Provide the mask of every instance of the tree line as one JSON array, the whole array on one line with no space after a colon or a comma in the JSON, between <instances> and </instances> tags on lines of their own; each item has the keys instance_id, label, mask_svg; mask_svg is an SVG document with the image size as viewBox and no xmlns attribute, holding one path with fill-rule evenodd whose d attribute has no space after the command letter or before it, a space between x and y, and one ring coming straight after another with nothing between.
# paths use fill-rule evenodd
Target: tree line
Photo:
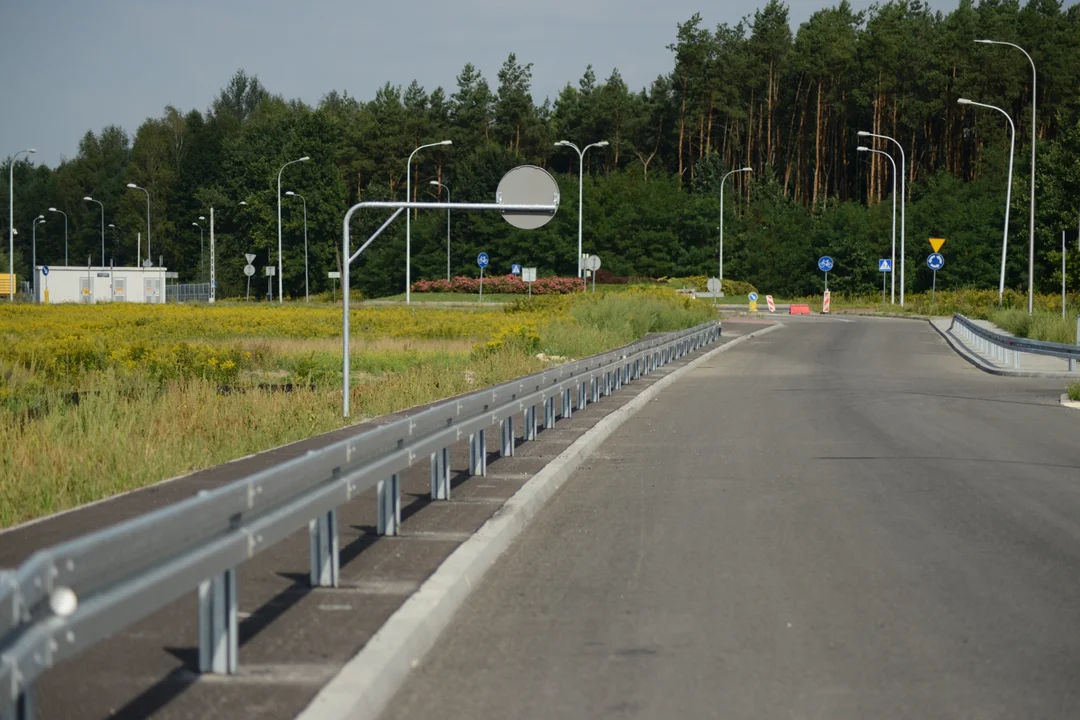
<instances>
[{"instance_id":1,"label":"tree line","mask_svg":"<svg viewBox=\"0 0 1080 720\"><path fill-rule=\"evenodd\" d=\"M341 218L349 205L362 199L405 199L407 155L422 144L450 139L454 144L422 150L412 162L412 200L446 198L439 183L450 188L452 201L491 201L502 173L523 162L550 169L560 185L562 205L556 217L540 231L518 231L493 215L452 213L451 262L454 274L476 274L475 254L486 250L497 273L517 262L538 267L541 274L576 274L578 154L555 145L560 140L610 143L585 154L584 246L618 276L717 274L721 181L728 170L749 167L725 184L724 273L779 295L819 291L818 255L835 257L830 288L848 293L881 290L876 260L890 253L892 168L882 155L857 152L859 129L896 138L906 151L908 291L924 289L931 279L925 263L929 235L947 237L939 287L996 286L1001 248L1009 135L1001 114L956 103L962 96L1007 110L1017 128L1007 285L1025 285L1032 77L1026 58L1013 48L975 44L980 37L1017 43L1031 54L1037 69L1037 287L1060 288L1061 231L1078 226L1080 191L1080 5L1065 9L1059 0L961 2L951 13L935 12L918 0L890 1L858 13L845 1L817 12L792 32L787 5L770 0L740 23L708 27L697 13L675 29L671 67L642 89L631 89L615 68L601 81L591 66L554 98L536 102L531 91L532 64L510 54L491 85L471 63L464 66L451 90L385 84L369 101L331 90L314 106L275 95L252 74L237 71L205 111L168 108L130 134L115 125L84 134L75 156L51 168L20 158L15 167L17 263L26 274L33 217L43 213L49 223L38 228L38 262L57 263L63 257L63 218L46 210L51 206L68 213L72 264L100 261L99 207L81 199L90 194L107 208L106 256L118 264L134 264L136 233L146 233L145 196L125 186L133 182L150 191L152 252L188 281L207 276L197 227L214 207L220 295L243 295L245 252L254 252L259 266L277 262L277 176L281 164L306 155L312 160L286 168L281 187L307 199L312 290L329 289L327 273L340 267ZM353 272L355 287L373 295L404 291L404 223L398 222L372 245ZM446 274L446 215L439 210L413 213L413 278L436 279ZM299 198L282 198L286 294L303 294L303 214ZM354 221L353 237L367 237L387 216L370 211ZM1080 251L1072 241L1068 275L1073 287L1080 279ZM0 183L6 196L9 158Z\"/></svg>"}]
</instances>

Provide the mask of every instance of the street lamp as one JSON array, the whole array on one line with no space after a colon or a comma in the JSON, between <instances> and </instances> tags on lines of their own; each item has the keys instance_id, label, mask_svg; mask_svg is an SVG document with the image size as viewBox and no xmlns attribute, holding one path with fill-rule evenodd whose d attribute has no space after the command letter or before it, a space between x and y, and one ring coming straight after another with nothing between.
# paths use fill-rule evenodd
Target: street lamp
<instances>
[{"instance_id":1,"label":"street lamp","mask_svg":"<svg viewBox=\"0 0 1080 720\"><path fill-rule=\"evenodd\" d=\"M14 213L13 204L14 190L13 173L16 159L22 153L31 154L36 153L36 149L32 148L27 149L17 152L12 156L11 163L9 170L9 279L9 302L13 302L14 298L14 269L13 260L14 238L15 233L14 224Z\"/></svg>"},{"instance_id":2,"label":"street lamp","mask_svg":"<svg viewBox=\"0 0 1080 720\"><path fill-rule=\"evenodd\" d=\"M65 233L64 237L65 243L65 260L64 265L68 266L68 218L66 214L54 207L49 207L47 211L59 213L64 216L64 221Z\"/></svg>"},{"instance_id":3,"label":"street lamp","mask_svg":"<svg viewBox=\"0 0 1080 720\"><path fill-rule=\"evenodd\" d=\"M1032 71L1032 124L1031 131L1032 137L1031 160L1029 236L1029 265L1028 288L1028 313L1033 314L1033 285L1034 263L1035 223L1035 186L1037 117L1036 111L1037 99L1037 77L1035 65L1030 55L1018 45L1009 42L984 39L979 39L974 42L981 44L989 44L1006 45L1019 50L1025 55L1031 65Z\"/></svg>"},{"instance_id":4,"label":"street lamp","mask_svg":"<svg viewBox=\"0 0 1080 720\"><path fill-rule=\"evenodd\" d=\"M146 194L147 204L146 218L147 226L147 258L150 259L152 258L150 243L150 196L148 190L133 183L128 183L126 186L127 188L140 190ZM137 264L137 266L141 265L143 259L139 258Z\"/></svg>"},{"instance_id":5,"label":"street lamp","mask_svg":"<svg viewBox=\"0 0 1080 720\"><path fill-rule=\"evenodd\" d=\"M447 281L450 281L451 268L450 223L450 209L448 206L447 211ZM447 203L449 204L451 200L450 191L449 187L435 180L431 180L429 184L437 186L446 190L447 194Z\"/></svg>"},{"instance_id":6,"label":"street lamp","mask_svg":"<svg viewBox=\"0 0 1080 720\"><path fill-rule=\"evenodd\" d=\"M104 263L105 259L104 240L105 235L104 230L105 225L104 220L104 207L102 202L94 199L88 195L83 198L84 201L93 202L99 204L101 211L101 267L105 267Z\"/></svg>"},{"instance_id":7,"label":"street lamp","mask_svg":"<svg viewBox=\"0 0 1080 720\"><path fill-rule=\"evenodd\" d=\"M723 234L724 184L727 178L733 174L754 171L749 167L743 167L743 168L730 171L722 177L720 192L720 201L721 205L720 212L720 227L719 225L720 237L719 268L720 293L722 292L723 276Z\"/></svg>"},{"instance_id":8,"label":"street lamp","mask_svg":"<svg viewBox=\"0 0 1080 720\"><path fill-rule=\"evenodd\" d=\"M604 147L608 145L608 141L601 141L587 145L584 149L579 149L577 145L567 140L563 140L555 143L555 147L569 147L575 150L579 156L579 211L578 234L578 250L577 254L578 274L579 278L583 277L583 269L581 261L583 250L582 242L583 180L583 162L584 156L588 149L595 147Z\"/></svg>"},{"instance_id":9,"label":"street lamp","mask_svg":"<svg viewBox=\"0 0 1080 720\"><path fill-rule=\"evenodd\" d=\"M884 151L874 149L864 146L858 146L857 151L884 155L889 159L893 167L893 172L892 179L893 183L892 196L892 235L891 268L889 273L891 277L891 304L895 304L895 291L896 287L895 278L896 234L896 189L897 171L895 161L891 154Z\"/></svg>"},{"instance_id":10,"label":"street lamp","mask_svg":"<svg viewBox=\"0 0 1080 720\"><path fill-rule=\"evenodd\" d=\"M32 260L31 273L33 278L32 285L32 293L35 304L37 301L36 282L38 273L36 263L36 227L40 224L44 224L46 221L44 215L40 215L33 220L32 241Z\"/></svg>"},{"instance_id":11,"label":"street lamp","mask_svg":"<svg viewBox=\"0 0 1080 720\"><path fill-rule=\"evenodd\" d=\"M906 155L901 144L892 137L872 133L865 131L857 131L857 137L871 137L889 140L897 146L901 155L900 175L901 181L901 247L900 278L900 303L903 308L905 304L906 231Z\"/></svg>"},{"instance_id":12,"label":"street lamp","mask_svg":"<svg viewBox=\"0 0 1080 720\"><path fill-rule=\"evenodd\" d=\"M114 260L117 256L117 248L118 240L123 230L111 222L108 227L113 229L115 233L114 242Z\"/></svg>"},{"instance_id":13,"label":"street lamp","mask_svg":"<svg viewBox=\"0 0 1080 720\"><path fill-rule=\"evenodd\" d=\"M406 211L406 303L411 305L411 212ZM408 157L407 162L407 184L406 201L411 203L411 162L414 155L420 150L432 147L453 145L452 140L444 140L439 142L422 145L413 150Z\"/></svg>"},{"instance_id":14,"label":"street lamp","mask_svg":"<svg viewBox=\"0 0 1080 720\"><path fill-rule=\"evenodd\" d=\"M202 280L205 275L204 240L204 231L202 226L198 222L193 222L192 226L198 227L200 231L200 273L199 271L200 280ZM205 216L199 216L199 220L205 220Z\"/></svg>"},{"instance_id":15,"label":"street lamp","mask_svg":"<svg viewBox=\"0 0 1080 720\"><path fill-rule=\"evenodd\" d=\"M281 167L277 176L277 210L278 232L278 266L279 304L283 302L282 287L283 283L282 244L281 209L281 178L283 170L292 164L310 161L310 156L306 156L286 163Z\"/></svg>"},{"instance_id":16,"label":"street lamp","mask_svg":"<svg viewBox=\"0 0 1080 720\"><path fill-rule=\"evenodd\" d=\"M996 110L1004 115L1009 124L1011 132L1009 163L1004 225L1003 244L999 284L999 306L1003 301L1003 293L1005 280L1006 258L1009 228L1009 219L1011 200L1011 190L1013 171L1013 165L1015 145L1015 126L1011 118L1006 111L999 107L976 102L965 98L961 98L956 101L962 105L971 105ZM1029 251L1029 272L1033 265L1033 259L1034 246L1032 242ZM1031 287L1029 283L1029 293Z\"/></svg>"},{"instance_id":17,"label":"street lamp","mask_svg":"<svg viewBox=\"0 0 1080 720\"><path fill-rule=\"evenodd\" d=\"M305 301L309 303L309 281L308 258L307 218L306 207L306 197L292 191L286 191L285 196L294 196L299 198L303 201L304 221L304 244L305 266Z\"/></svg>"}]
</instances>

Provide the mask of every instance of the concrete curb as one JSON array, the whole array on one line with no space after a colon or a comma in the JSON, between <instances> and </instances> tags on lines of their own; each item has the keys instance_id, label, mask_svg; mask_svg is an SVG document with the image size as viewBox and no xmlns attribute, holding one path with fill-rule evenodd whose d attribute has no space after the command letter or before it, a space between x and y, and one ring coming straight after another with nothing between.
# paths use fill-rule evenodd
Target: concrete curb
<instances>
[{"instance_id":1,"label":"concrete curb","mask_svg":"<svg viewBox=\"0 0 1080 720\"><path fill-rule=\"evenodd\" d=\"M715 356L753 338L783 327L778 324L742 336L709 351L658 380L625 405L601 420L531 479L470 538L455 550L426 582L396 611L370 640L319 693L299 716L297 720L353 720L377 717L404 683L410 672L433 645L483 575L546 502L591 453L619 427L668 385Z\"/></svg>"},{"instance_id":2,"label":"concrete curb","mask_svg":"<svg viewBox=\"0 0 1080 720\"><path fill-rule=\"evenodd\" d=\"M974 353L965 345L948 333L937 326L930 319L929 324L946 342L957 354L981 371L1003 377L1055 379L1067 379L1076 380L1080 379L1080 374L1064 372L1014 370L996 367L990 364L983 358Z\"/></svg>"},{"instance_id":3,"label":"concrete curb","mask_svg":"<svg viewBox=\"0 0 1080 720\"><path fill-rule=\"evenodd\" d=\"M1060 404L1067 408L1073 409L1080 410L1080 402L1070 400L1067 393L1060 396Z\"/></svg>"}]
</instances>

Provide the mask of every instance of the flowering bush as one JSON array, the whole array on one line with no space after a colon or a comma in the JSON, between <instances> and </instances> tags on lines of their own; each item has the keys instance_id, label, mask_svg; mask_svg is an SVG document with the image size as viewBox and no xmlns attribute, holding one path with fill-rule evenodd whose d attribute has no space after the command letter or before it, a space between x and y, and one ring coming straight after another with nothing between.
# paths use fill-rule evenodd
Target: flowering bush
<instances>
[{"instance_id":1,"label":"flowering bush","mask_svg":"<svg viewBox=\"0 0 1080 720\"><path fill-rule=\"evenodd\" d=\"M479 294L480 278L458 276L449 281L443 279L430 281L420 280L413 283L411 287L412 292L421 293L460 293ZM582 280L575 277L540 277L532 285L532 295L565 294L583 290ZM519 276L510 274L502 276L492 276L484 278L484 288L485 292L508 294L529 294L528 283L523 282Z\"/></svg>"}]
</instances>

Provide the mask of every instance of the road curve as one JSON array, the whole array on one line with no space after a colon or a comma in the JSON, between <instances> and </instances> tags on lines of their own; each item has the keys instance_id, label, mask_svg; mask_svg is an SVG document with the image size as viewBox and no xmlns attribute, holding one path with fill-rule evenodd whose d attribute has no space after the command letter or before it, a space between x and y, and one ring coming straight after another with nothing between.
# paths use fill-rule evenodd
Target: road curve
<instances>
[{"instance_id":1,"label":"road curve","mask_svg":"<svg viewBox=\"0 0 1080 720\"><path fill-rule=\"evenodd\" d=\"M384 716L385 720L413 718L875 718L1077 718L1080 706L1080 414L1057 405L1061 382L988 377L954 355L928 325L902 319L805 319L718 356L672 386L628 423L561 490L488 574L449 629L415 670Z\"/></svg>"}]
</instances>

